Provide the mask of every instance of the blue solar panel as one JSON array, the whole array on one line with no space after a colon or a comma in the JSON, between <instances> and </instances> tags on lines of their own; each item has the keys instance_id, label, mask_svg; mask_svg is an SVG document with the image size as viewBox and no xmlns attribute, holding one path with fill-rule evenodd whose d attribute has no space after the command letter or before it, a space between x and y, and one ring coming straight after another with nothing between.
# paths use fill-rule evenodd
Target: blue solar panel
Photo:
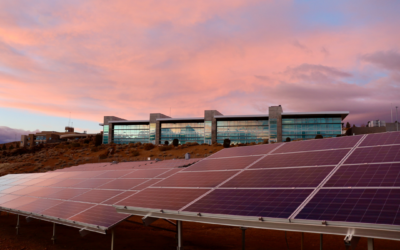
<instances>
[{"instance_id":1,"label":"blue solar panel","mask_svg":"<svg viewBox=\"0 0 400 250\"><path fill-rule=\"evenodd\" d=\"M321 189L300 212L294 219L302 219L328 221L357 222L362 223L383 224L400 225L400 215L399 211L400 207L400 189Z\"/></svg>"},{"instance_id":2,"label":"blue solar panel","mask_svg":"<svg viewBox=\"0 0 400 250\"><path fill-rule=\"evenodd\" d=\"M312 191L309 189L279 189L275 190L243 189L222 189L218 190L215 190L190 206L183 211L194 212L243 216L271 217L274 218L288 218Z\"/></svg>"}]
</instances>

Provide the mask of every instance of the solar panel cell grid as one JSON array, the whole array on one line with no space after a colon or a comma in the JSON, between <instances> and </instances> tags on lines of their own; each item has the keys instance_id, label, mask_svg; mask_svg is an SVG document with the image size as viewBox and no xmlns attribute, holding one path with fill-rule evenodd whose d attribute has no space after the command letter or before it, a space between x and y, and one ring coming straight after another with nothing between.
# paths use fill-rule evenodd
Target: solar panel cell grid
<instances>
[{"instance_id":1,"label":"solar panel cell grid","mask_svg":"<svg viewBox=\"0 0 400 250\"><path fill-rule=\"evenodd\" d=\"M103 202L101 203L104 204L112 205L128 197L136 193L135 191L127 191L125 192L124 192L114 197Z\"/></svg>"},{"instance_id":2,"label":"solar panel cell grid","mask_svg":"<svg viewBox=\"0 0 400 250\"><path fill-rule=\"evenodd\" d=\"M132 190L138 190L136 191L142 190L162 180L163 179L152 179L148 180L139 185L134 187Z\"/></svg>"},{"instance_id":3,"label":"solar panel cell grid","mask_svg":"<svg viewBox=\"0 0 400 250\"><path fill-rule=\"evenodd\" d=\"M90 208L91 207L95 206L96 205L86 203L74 202L66 201L47 209L42 212L40 212L44 215L50 216L58 218L66 219L81 212Z\"/></svg>"},{"instance_id":4,"label":"solar panel cell grid","mask_svg":"<svg viewBox=\"0 0 400 250\"><path fill-rule=\"evenodd\" d=\"M155 178L155 177L164 173L169 170L167 169L143 169L139 170L138 170L124 176L121 178Z\"/></svg>"},{"instance_id":5,"label":"solar panel cell grid","mask_svg":"<svg viewBox=\"0 0 400 250\"><path fill-rule=\"evenodd\" d=\"M30 193L34 192L38 190L43 189L43 187L26 186L24 188L16 191L11 194L20 195L26 195Z\"/></svg>"},{"instance_id":6,"label":"solar panel cell grid","mask_svg":"<svg viewBox=\"0 0 400 250\"><path fill-rule=\"evenodd\" d=\"M397 146L380 146L364 148L357 148L345 162L345 164L368 163L391 162L400 161L400 145L395 145Z\"/></svg>"},{"instance_id":7,"label":"solar panel cell grid","mask_svg":"<svg viewBox=\"0 0 400 250\"><path fill-rule=\"evenodd\" d=\"M384 164L342 165L337 171L329 180L323 187L396 187L400 187L400 163L395 163L393 164Z\"/></svg>"},{"instance_id":8,"label":"solar panel cell grid","mask_svg":"<svg viewBox=\"0 0 400 250\"><path fill-rule=\"evenodd\" d=\"M223 185L221 187L255 188L272 187L317 187L326 176L332 171L334 167L309 167L307 168L292 168L260 170L246 170L241 173Z\"/></svg>"},{"instance_id":9,"label":"solar panel cell grid","mask_svg":"<svg viewBox=\"0 0 400 250\"><path fill-rule=\"evenodd\" d=\"M58 200L44 199L36 199L36 200L25 205L17 207L17 209L25 212L38 213L39 213L45 210L61 203L63 201Z\"/></svg>"},{"instance_id":10,"label":"solar panel cell grid","mask_svg":"<svg viewBox=\"0 0 400 250\"><path fill-rule=\"evenodd\" d=\"M83 179L64 179L66 180L62 180L56 183L49 185L47 186L52 187L69 187L77 185L77 184L86 181Z\"/></svg>"},{"instance_id":11,"label":"solar panel cell grid","mask_svg":"<svg viewBox=\"0 0 400 250\"><path fill-rule=\"evenodd\" d=\"M296 217L296 219L322 220L331 221L354 222L380 224L400 225L400 215L399 211L400 207L400 189L321 189L315 196Z\"/></svg>"},{"instance_id":12,"label":"solar panel cell grid","mask_svg":"<svg viewBox=\"0 0 400 250\"><path fill-rule=\"evenodd\" d=\"M64 189L57 188L41 187L37 190L31 190L33 191L27 194L28 196L41 197L45 197L47 198L52 194ZM31 188L35 188L33 187L28 187Z\"/></svg>"},{"instance_id":13,"label":"solar panel cell grid","mask_svg":"<svg viewBox=\"0 0 400 250\"><path fill-rule=\"evenodd\" d=\"M1 203L1 207L12 209L15 209L19 207L27 204L37 200L37 198L21 196L17 197L19 198L12 199L9 201L2 204Z\"/></svg>"},{"instance_id":14,"label":"solar panel cell grid","mask_svg":"<svg viewBox=\"0 0 400 250\"><path fill-rule=\"evenodd\" d=\"M174 168L176 169L171 169L164 173L156 177L159 178L166 178L174 174L183 170L185 169L182 168Z\"/></svg>"},{"instance_id":15,"label":"solar panel cell grid","mask_svg":"<svg viewBox=\"0 0 400 250\"><path fill-rule=\"evenodd\" d=\"M96 188L114 180L115 179L88 179L73 186L71 187L78 188Z\"/></svg>"},{"instance_id":16,"label":"solar panel cell grid","mask_svg":"<svg viewBox=\"0 0 400 250\"><path fill-rule=\"evenodd\" d=\"M117 171L108 171L105 173L97 176L94 178L119 178L132 172L134 171L132 170L119 170Z\"/></svg>"},{"instance_id":17,"label":"solar panel cell grid","mask_svg":"<svg viewBox=\"0 0 400 250\"><path fill-rule=\"evenodd\" d=\"M147 208L156 209L179 210L187 204L191 202L205 193L209 191L208 189L179 189L169 188L165 189L161 188L148 188L126 199L121 202L116 203L125 206L140 207Z\"/></svg>"},{"instance_id":18,"label":"solar panel cell grid","mask_svg":"<svg viewBox=\"0 0 400 250\"><path fill-rule=\"evenodd\" d=\"M369 134L364 140L361 144L360 146L366 146L383 145L396 144L400 144L400 132L389 132L389 133Z\"/></svg>"},{"instance_id":19,"label":"solar panel cell grid","mask_svg":"<svg viewBox=\"0 0 400 250\"><path fill-rule=\"evenodd\" d=\"M115 180L110 182L106 184L99 187L97 188L102 189L112 189L123 190L127 190L131 189L140 184L141 184L147 180L145 179L117 179Z\"/></svg>"},{"instance_id":20,"label":"solar panel cell grid","mask_svg":"<svg viewBox=\"0 0 400 250\"><path fill-rule=\"evenodd\" d=\"M12 186L12 187L2 190L1 193L12 193L21 189L23 189L26 187L24 186Z\"/></svg>"},{"instance_id":21,"label":"solar panel cell grid","mask_svg":"<svg viewBox=\"0 0 400 250\"><path fill-rule=\"evenodd\" d=\"M118 195L122 193L121 191L107 190L91 190L87 192L76 197L71 199L71 200L76 201L86 202L95 203L100 203L106 200Z\"/></svg>"},{"instance_id":22,"label":"solar panel cell grid","mask_svg":"<svg viewBox=\"0 0 400 250\"><path fill-rule=\"evenodd\" d=\"M50 193L50 191L48 191L49 193L44 196L43 197L55 199L68 200L73 198L84 193L88 192L91 189L77 189L73 188L75 189L58 189L58 191L56 192ZM33 195L33 192L32 194L29 195Z\"/></svg>"},{"instance_id":23,"label":"solar panel cell grid","mask_svg":"<svg viewBox=\"0 0 400 250\"><path fill-rule=\"evenodd\" d=\"M317 151L311 152L295 153L280 155L281 154L273 155L269 155L264 158L250 167L251 169L260 168L279 168L288 167L305 166L328 165L337 165L349 151L349 149L341 149L339 150Z\"/></svg>"},{"instance_id":24,"label":"solar panel cell grid","mask_svg":"<svg viewBox=\"0 0 400 250\"><path fill-rule=\"evenodd\" d=\"M263 156L252 156L248 157L241 157L229 158L217 159L203 160L183 170L184 172L193 171L219 170L239 169L243 169L254 162L262 157Z\"/></svg>"},{"instance_id":25,"label":"solar panel cell grid","mask_svg":"<svg viewBox=\"0 0 400 250\"><path fill-rule=\"evenodd\" d=\"M260 145L241 147L237 147L226 149L221 150L214 154L207 158L214 158L239 156L260 155L269 153L271 151L277 147L281 145L279 144L263 144L265 145Z\"/></svg>"},{"instance_id":26,"label":"solar panel cell grid","mask_svg":"<svg viewBox=\"0 0 400 250\"><path fill-rule=\"evenodd\" d=\"M243 216L272 217L273 218L288 218L303 201L310 194L312 190L302 190L298 189L294 190L266 190L248 189L244 190L230 189L218 189L220 190L215 190L187 208L183 211L217 214L221 214Z\"/></svg>"},{"instance_id":27,"label":"solar panel cell grid","mask_svg":"<svg viewBox=\"0 0 400 250\"><path fill-rule=\"evenodd\" d=\"M82 222L84 223L102 226L105 227L110 227L119 222L129 217L129 215L117 213L115 208L111 206L98 205L96 206L91 208L85 211L74 216L69 218L69 220Z\"/></svg>"},{"instance_id":28,"label":"solar panel cell grid","mask_svg":"<svg viewBox=\"0 0 400 250\"><path fill-rule=\"evenodd\" d=\"M214 171L210 172L182 172L175 175L152 186L167 187L215 187L217 186L238 172L239 171Z\"/></svg>"},{"instance_id":29,"label":"solar panel cell grid","mask_svg":"<svg viewBox=\"0 0 400 250\"><path fill-rule=\"evenodd\" d=\"M349 148L353 147L360 140L362 136L353 136L349 137L333 138L321 140L311 140L295 142L287 143L283 146L277 149L274 153L284 153L300 151L324 150L330 149Z\"/></svg>"},{"instance_id":30,"label":"solar panel cell grid","mask_svg":"<svg viewBox=\"0 0 400 250\"><path fill-rule=\"evenodd\" d=\"M22 196L12 195L6 195L8 194L0 196L0 206L1 206L7 202L20 197Z\"/></svg>"}]
</instances>

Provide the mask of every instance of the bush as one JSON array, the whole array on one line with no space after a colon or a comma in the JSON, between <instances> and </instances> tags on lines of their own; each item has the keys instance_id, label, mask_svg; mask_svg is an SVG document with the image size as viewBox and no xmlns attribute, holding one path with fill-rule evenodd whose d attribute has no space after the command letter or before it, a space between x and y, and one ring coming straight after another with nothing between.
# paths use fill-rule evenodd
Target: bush
<instances>
[{"instance_id":1,"label":"bush","mask_svg":"<svg viewBox=\"0 0 400 250\"><path fill-rule=\"evenodd\" d=\"M14 146L12 145L10 145L9 150L15 149L14 148Z\"/></svg>"},{"instance_id":2,"label":"bush","mask_svg":"<svg viewBox=\"0 0 400 250\"><path fill-rule=\"evenodd\" d=\"M89 139L85 139L83 142L83 143L88 144L89 144L90 140L89 142Z\"/></svg>"},{"instance_id":3,"label":"bush","mask_svg":"<svg viewBox=\"0 0 400 250\"><path fill-rule=\"evenodd\" d=\"M171 146L163 146L159 147L159 151L165 151L169 150L173 148L173 145L169 145Z\"/></svg>"},{"instance_id":4,"label":"bush","mask_svg":"<svg viewBox=\"0 0 400 250\"><path fill-rule=\"evenodd\" d=\"M133 151L131 155L134 156L139 156L140 155L139 151L135 150L136 151Z\"/></svg>"},{"instance_id":5,"label":"bush","mask_svg":"<svg viewBox=\"0 0 400 250\"><path fill-rule=\"evenodd\" d=\"M154 148L155 147L154 144L150 143L146 143L145 145L144 143L144 149L146 150L150 150Z\"/></svg>"},{"instance_id":6,"label":"bush","mask_svg":"<svg viewBox=\"0 0 400 250\"><path fill-rule=\"evenodd\" d=\"M80 144L76 142L75 142L70 145L73 147L80 147Z\"/></svg>"},{"instance_id":7,"label":"bush","mask_svg":"<svg viewBox=\"0 0 400 250\"><path fill-rule=\"evenodd\" d=\"M139 147L143 144L140 142L136 142L135 145L137 147Z\"/></svg>"},{"instance_id":8,"label":"bush","mask_svg":"<svg viewBox=\"0 0 400 250\"><path fill-rule=\"evenodd\" d=\"M286 142L291 142L291 138L289 137L287 137L286 140Z\"/></svg>"},{"instance_id":9,"label":"bush","mask_svg":"<svg viewBox=\"0 0 400 250\"><path fill-rule=\"evenodd\" d=\"M169 141L165 141L164 144L166 146L170 145L169 144Z\"/></svg>"},{"instance_id":10,"label":"bush","mask_svg":"<svg viewBox=\"0 0 400 250\"><path fill-rule=\"evenodd\" d=\"M106 159L108 155L108 151L105 151L99 155L99 159Z\"/></svg>"},{"instance_id":11,"label":"bush","mask_svg":"<svg viewBox=\"0 0 400 250\"><path fill-rule=\"evenodd\" d=\"M99 151L99 147L93 146L95 147L91 147L91 152L98 152Z\"/></svg>"},{"instance_id":12,"label":"bush","mask_svg":"<svg viewBox=\"0 0 400 250\"><path fill-rule=\"evenodd\" d=\"M179 144L179 140L177 139L173 139L172 145L173 144L176 148Z\"/></svg>"},{"instance_id":13,"label":"bush","mask_svg":"<svg viewBox=\"0 0 400 250\"><path fill-rule=\"evenodd\" d=\"M268 144L269 142L269 140L268 139L264 139L263 142L263 144Z\"/></svg>"},{"instance_id":14,"label":"bush","mask_svg":"<svg viewBox=\"0 0 400 250\"><path fill-rule=\"evenodd\" d=\"M231 143L230 139L226 138L228 139L224 139L223 146L225 148L229 148L230 147L230 143Z\"/></svg>"},{"instance_id":15,"label":"bush","mask_svg":"<svg viewBox=\"0 0 400 250\"><path fill-rule=\"evenodd\" d=\"M315 139L323 139L323 136L319 134L315 136Z\"/></svg>"},{"instance_id":16,"label":"bush","mask_svg":"<svg viewBox=\"0 0 400 250\"><path fill-rule=\"evenodd\" d=\"M101 134L96 134L95 139L95 146L98 146L102 144L103 140L103 135Z\"/></svg>"}]
</instances>

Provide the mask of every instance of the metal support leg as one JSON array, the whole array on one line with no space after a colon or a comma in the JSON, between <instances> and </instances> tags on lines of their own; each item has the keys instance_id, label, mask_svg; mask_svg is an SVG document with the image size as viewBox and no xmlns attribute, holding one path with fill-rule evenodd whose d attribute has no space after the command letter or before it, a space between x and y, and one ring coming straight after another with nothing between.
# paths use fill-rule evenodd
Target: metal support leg
<instances>
[{"instance_id":1,"label":"metal support leg","mask_svg":"<svg viewBox=\"0 0 400 250\"><path fill-rule=\"evenodd\" d=\"M246 228L245 227L241 227L242 233L242 249L245 250L245 232Z\"/></svg>"},{"instance_id":2,"label":"metal support leg","mask_svg":"<svg viewBox=\"0 0 400 250\"><path fill-rule=\"evenodd\" d=\"M17 215L17 221L16 232L17 236L19 232L19 215Z\"/></svg>"},{"instance_id":3,"label":"metal support leg","mask_svg":"<svg viewBox=\"0 0 400 250\"><path fill-rule=\"evenodd\" d=\"M177 250L183 250L182 239L182 221L176 221L177 229Z\"/></svg>"},{"instance_id":4,"label":"metal support leg","mask_svg":"<svg viewBox=\"0 0 400 250\"><path fill-rule=\"evenodd\" d=\"M113 250L114 242L114 229L112 229L111 234L111 250Z\"/></svg>"},{"instance_id":5,"label":"metal support leg","mask_svg":"<svg viewBox=\"0 0 400 250\"><path fill-rule=\"evenodd\" d=\"M368 238L368 250L374 250L374 239L372 238Z\"/></svg>"},{"instance_id":6,"label":"metal support leg","mask_svg":"<svg viewBox=\"0 0 400 250\"><path fill-rule=\"evenodd\" d=\"M323 234L320 234L320 250L323 250Z\"/></svg>"},{"instance_id":7,"label":"metal support leg","mask_svg":"<svg viewBox=\"0 0 400 250\"><path fill-rule=\"evenodd\" d=\"M304 234L302 231L301 236L301 250L305 249L304 248Z\"/></svg>"},{"instance_id":8,"label":"metal support leg","mask_svg":"<svg viewBox=\"0 0 400 250\"><path fill-rule=\"evenodd\" d=\"M53 235L51 239L53 242L54 245L55 243L56 238L55 233L56 225L57 224L53 223Z\"/></svg>"}]
</instances>

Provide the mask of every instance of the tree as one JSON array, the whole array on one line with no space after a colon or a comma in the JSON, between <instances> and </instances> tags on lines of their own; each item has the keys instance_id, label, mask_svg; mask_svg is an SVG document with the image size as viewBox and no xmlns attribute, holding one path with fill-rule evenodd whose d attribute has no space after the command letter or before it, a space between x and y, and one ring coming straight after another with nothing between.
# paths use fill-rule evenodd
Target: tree
<instances>
[{"instance_id":1,"label":"tree","mask_svg":"<svg viewBox=\"0 0 400 250\"><path fill-rule=\"evenodd\" d=\"M95 139L95 146L100 146L102 143L103 139L103 135L101 134L96 134Z\"/></svg>"},{"instance_id":2,"label":"tree","mask_svg":"<svg viewBox=\"0 0 400 250\"><path fill-rule=\"evenodd\" d=\"M319 134L317 135L316 135L315 139L323 139L323 136Z\"/></svg>"},{"instance_id":3,"label":"tree","mask_svg":"<svg viewBox=\"0 0 400 250\"><path fill-rule=\"evenodd\" d=\"M172 143L176 148L179 144L179 140L175 138L175 140L174 138Z\"/></svg>"},{"instance_id":4,"label":"tree","mask_svg":"<svg viewBox=\"0 0 400 250\"><path fill-rule=\"evenodd\" d=\"M354 123L352 127L355 128L356 126Z\"/></svg>"},{"instance_id":5,"label":"tree","mask_svg":"<svg viewBox=\"0 0 400 250\"><path fill-rule=\"evenodd\" d=\"M164 144L166 146L170 145L169 144L169 141L165 141Z\"/></svg>"},{"instance_id":6,"label":"tree","mask_svg":"<svg viewBox=\"0 0 400 250\"><path fill-rule=\"evenodd\" d=\"M346 125L346 129L350 129L351 127L351 126L349 122L347 122Z\"/></svg>"},{"instance_id":7,"label":"tree","mask_svg":"<svg viewBox=\"0 0 400 250\"><path fill-rule=\"evenodd\" d=\"M286 142L291 142L291 138L289 137L287 137L286 140Z\"/></svg>"},{"instance_id":8,"label":"tree","mask_svg":"<svg viewBox=\"0 0 400 250\"><path fill-rule=\"evenodd\" d=\"M9 150L15 149L14 148L14 146L12 145L10 145Z\"/></svg>"},{"instance_id":9,"label":"tree","mask_svg":"<svg viewBox=\"0 0 400 250\"><path fill-rule=\"evenodd\" d=\"M223 147L225 148L229 148L230 147L230 143L231 143L230 139L226 138L225 140L224 138Z\"/></svg>"}]
</instances>

